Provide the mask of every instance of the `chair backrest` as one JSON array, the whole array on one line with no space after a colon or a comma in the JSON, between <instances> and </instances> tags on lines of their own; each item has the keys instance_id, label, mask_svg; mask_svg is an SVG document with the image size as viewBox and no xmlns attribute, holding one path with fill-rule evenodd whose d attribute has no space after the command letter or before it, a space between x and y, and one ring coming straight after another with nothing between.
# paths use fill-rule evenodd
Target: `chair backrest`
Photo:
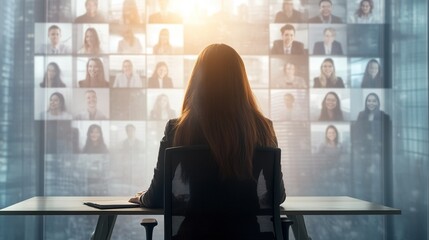
<instances>
[{"instance_id":1,"label":"chair backrest","mask_svg":"<svg viewBox=\"0 0 429 240\"><path fill-rule=\"evenodd\" d=\"M166 149L165 156L165 239L241 239L245 240L256 239L282 239L280 219L279 198L280 178L281 174L280 163L280 148L259 148L255 149L253 160L253 179L242 181L226 179L219 176L217 165L213 158L209 148L205 146L192 146L190 147L175 147Z\"/></svg>"}]
</instances>

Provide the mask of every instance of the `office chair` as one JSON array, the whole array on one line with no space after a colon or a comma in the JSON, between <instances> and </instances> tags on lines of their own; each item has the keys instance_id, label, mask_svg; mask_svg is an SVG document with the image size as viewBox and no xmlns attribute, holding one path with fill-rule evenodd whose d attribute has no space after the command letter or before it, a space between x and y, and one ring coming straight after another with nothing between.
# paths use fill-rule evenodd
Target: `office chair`
<instances>
[{"instance_id":1,"label":"office chair","mask_svg":"<svg viewBox=\"0 0 429 240\"><path fill-rule=\"evenodd\" d=\"M217 166L208 147L204 146L191 146L189 147L174 147L166 149L165 156L165 185L164 240L178 240L207 239L262 240L266 239L288 240L290 220L280 218L279 200L280 164L280 148L259 148L255 150L253 161L253 179L240 181L220 177ZM147 229L146 233L151 232L157 221L153 219L144 219L147 223L140 223Z\"/></svg>"}]
</instances>

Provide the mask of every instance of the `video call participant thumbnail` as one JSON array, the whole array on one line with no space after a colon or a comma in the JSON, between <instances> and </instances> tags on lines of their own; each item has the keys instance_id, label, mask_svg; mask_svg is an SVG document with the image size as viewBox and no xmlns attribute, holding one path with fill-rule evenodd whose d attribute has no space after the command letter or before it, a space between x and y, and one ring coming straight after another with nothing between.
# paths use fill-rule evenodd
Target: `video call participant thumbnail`
<instances>
[{"instance_id":1,"label":"video call participant thumbnail","mask_svg":"<svg viewBox=\"0 0 429 240\"><path fill-rule=\"evenodd\" d=\"M71 52L71 48L61 42L61 36L62 38L60 26L55 25L51 25L48 29L48 33L49 43L43 44L42 45L39 50L40 53L53 54L70 54Z\"/></svg>"},{"instance_id":2,"label":"video call participant thumbnail","mask_svg":"<svg viewBox=\"0 0 429 240\"><path fill-rule=\"evenodd\" d=\"M272 47L271 52L271 54L303 54L305 53L304 48L304 44L300 42L294 40L296 31L294 26L289 24L285 24L280 30L282 38L281 40L275 40Z\"/></svg>"},{"instance_id":3,"label":"video call participant thumbnail","mask_svg":"<svg viewBox=\"0 0 429 240\"><path fill-rule=\"evenodd\" d=\"M320 14L309 19L308 22L311 23L343 23L342 19L332 14L332 11L333 5L331 0L320 0L319 3L319 10Z\"/></svg>"}]
</instances>

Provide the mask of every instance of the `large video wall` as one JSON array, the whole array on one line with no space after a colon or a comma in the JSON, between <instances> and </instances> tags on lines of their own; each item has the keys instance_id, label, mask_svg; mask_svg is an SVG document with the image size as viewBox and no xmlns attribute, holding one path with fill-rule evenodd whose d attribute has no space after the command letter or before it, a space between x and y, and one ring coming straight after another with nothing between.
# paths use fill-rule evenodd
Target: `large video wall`
<instances>
[{"instance_id":1,"label":"large video wall","mask_svg":"<svg viewBox=\"0 0 429 240\"><path fill-rule=\"evenodd\" d=\"M390 79L384 78L384 0L319 1L297 0L209 0L205 1L153 0L66 0L54 1L46 0L45 15L35 23L34 88L34 118L44 129L45 177L45 194L54 194L68 189L68 194L91 194L128 195L149 186L157 159L159 143L167 120L179 116L186 85L199 51L210 43L225 43L235 48L243 58L251 86L264 114L273 120L282 154L282 166L288 194L347 194L372 199L381 199L383 157L388 146L384 139L389 129L389 97Z\"/></svg>"}]
</instances>

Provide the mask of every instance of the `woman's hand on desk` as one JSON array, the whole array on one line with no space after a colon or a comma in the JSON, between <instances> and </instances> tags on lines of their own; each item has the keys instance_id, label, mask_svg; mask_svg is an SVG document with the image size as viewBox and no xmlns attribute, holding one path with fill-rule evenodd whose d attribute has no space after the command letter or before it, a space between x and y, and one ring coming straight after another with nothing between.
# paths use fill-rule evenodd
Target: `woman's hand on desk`
<instances>
[{"instance_id":1,"label":"woman's hand on desk","mask_svg":"<svg viewBox=\"0 0 429 240\"><path fill-rule=\"evenodd\" d=\"M141 198L142 194L143 196L146 191L140 191L142 192L138 192L134 195L135 196L131 198L127 201L134 203L136 203L142 205Z\"/></svg>"}]
</instances>

